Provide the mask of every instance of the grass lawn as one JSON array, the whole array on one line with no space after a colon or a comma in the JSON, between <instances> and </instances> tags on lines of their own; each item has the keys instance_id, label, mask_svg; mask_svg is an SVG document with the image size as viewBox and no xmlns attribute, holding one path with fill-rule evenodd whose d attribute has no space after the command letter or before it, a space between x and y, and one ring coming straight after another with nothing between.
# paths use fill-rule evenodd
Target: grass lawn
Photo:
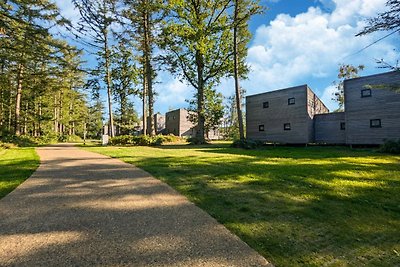
<instances>
[{"instance_id":1,"label":"grass lawn","mask_svg":"<svg viewBox=\"0 0 400 267\"><path fill-rule=\"evenodd\" d=\"M368 150L352 150L342 147L272 147L252 151L230 148L225 144L204 146L120 147L92 147L87 149L114 157L135 165L147 171L176 189L211 215L277 266L397 266L400 262L400 156L387 155Z\"/></svg>"},{"instance_id":2,"label":"grass lawn","mask_svg":"<svg viewBox=\"0 0 400 267\"><path fill-rule=\"evenodd\" d=\"M36 169L39 165L39 158L36 153L34 148L18 148L4 149L0 148L0 198L2 198L13 190L30 176Z\"/></svg>"}]
</instances>

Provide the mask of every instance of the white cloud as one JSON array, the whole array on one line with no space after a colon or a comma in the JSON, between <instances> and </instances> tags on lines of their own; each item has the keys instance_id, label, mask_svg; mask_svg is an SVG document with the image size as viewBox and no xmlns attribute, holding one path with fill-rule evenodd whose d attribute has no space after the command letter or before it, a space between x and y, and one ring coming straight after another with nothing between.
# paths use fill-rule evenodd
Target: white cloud
<instances>
[{"instance_id":1,"label":"white cloud","mask_svg":"<svg viewBox=\"0 0 400 267\"><path fill-rule=\"evenodd\" d=\"M250 45L247 61L252 70L249 75L249 80L244 83L245 87L248 91L247 95L306 83L312 81L331 79L329 83L335 79L339 63L360 64L365 64L367 68L376 72L374 59L378 58L393 59L397 55L393 51L395 47L393 40L384 40L360 53L354 54L380 37L382 33L375 34L359 37L354 36L364 27L366 18L384 10L386 0L333 0L334 8L330 13L324 11L317 7L311 7L304 13L299 14L293 17L286 14L280 14L268 25L263 25L258 28L251 46ZM323 97L331 109L335 109L330 101L332 90L331 84L325 84L312 89L317 90L317 94Z\"/></svg>"},{"instance_id":2,"label":"white cloud","mask_svg":"<svg viewBox=\"0 0 400 267\"><path fill-rule=\"evenodd\" d=\"M321 97L321 99L326 106L327 106L330 111L333 111L337 109L337 103L333 100L332 99L336 91L336 87L334 85L330 85L324 89L324 91Z\"/></svg>"},{"instance_id":3,"label":"white cloud","mask_svg":"<svg viewBox=\"0 0 400 267\"><path fill-rule=\"evenodd\" d=\"M186 99L191 99L193 92L192 88L191 88L177 79L166 80L169 78L165 77L162 79L164 82L159 84L156 89L158 94L156 101L157 107L160 106L162 111L166 111L166 108L170 108L174 109L181 108L187 106Z\"/></svg>"}]
</instances>

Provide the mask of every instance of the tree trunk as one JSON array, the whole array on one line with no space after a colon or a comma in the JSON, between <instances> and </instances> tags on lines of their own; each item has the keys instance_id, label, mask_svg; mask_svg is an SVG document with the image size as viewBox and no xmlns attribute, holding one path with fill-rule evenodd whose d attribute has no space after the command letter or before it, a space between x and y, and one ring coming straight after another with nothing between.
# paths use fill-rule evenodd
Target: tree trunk
<instances>
[{"instance_id":1,"label":"tree trunk","mask_svg":"<svg viewBox=\"0 0 400 267\"><path fill-rule=\"evenodd\" d=\"M61 89L59 93L59 107L58 111L59 123L59 132L62 134L64 134L64 130L63 115L63 90Z\"/></svg>"},{"instance_id":2,"label":"tree trunk","mask_svg":"<svg viewBox=\"0 0 400 267\"><path fill-rule=\"evenodd\" d=\"M58 114L57 109L57 96L55 93L54 98L54 107L53 111L54 123L54 132L57 133L58 133L58 119L57 112Z\"/></svg>"},{"instance_id":3,"label":"tree trunk","mask_svg":"<svg viewBox=\"0 0 400 267\"><path fill-rule=\"evenodd\" d=\"M198 89L197 98L197 108L198 122L196 136L199 140L200 143L205 143L205 133L204 129L205 127L204 106L204 78L203 80L204 64L203 55L197 49L196 54L197 76L198 81L197 82L198 86L197 91Z\"/></svg>"},{"instance_id":4,"label":"tree trunk","mask_svg":"<svg viewBox=\"0 0 400 267\"><path fill-rule=\"evenodd\" d=\"M39 96L39 111L38 126L38 136L41 136L41 128L42 112L42 96Z\"/></svg>"},{"instance_id":5,"label":"tree trunk","mask_svg":"<svg viewBox=\"0 0 400 267\"><path fill-rule=\"evenodd\" d=\"M25 109L24 120L24 130L23 132L26 136L27 132L27 119L29 107L28 101L25 105Z\"/></svg>"},{"instance_id":6,"label":"tree trunk","mask_svg":"<svg viewBox=\"0 0 400 267\"><path fill-rule=\"evenodd\" d=\"M234 30L233 39L234 45L233 49L234 55L234 73L235 87L236 105L239 128L239 133L241 141L245 138L244 133L243 119L241 102L242 98L241 93L239 81L239 75L238 44L237 36L238 30L238 20L239 6L238 2L241 0L235 0L234 22Z\"/></svg>"},{"instance_id":7,"label":"tree trunk","mask_svg":"<svg viewBox=\"0 0 400 267\"><path fill-rule=\"evenodd\" d=\"M11 129L12 123L12 95L11 91L10 91L8 107L8 130L11 131L12 127Z\"/></svg>"},{"instance_id":8,"label":"tree trunk","mask_svg":"<svg viewBox=\"0 0 400 267\"><path fill-rule=\"evenodd\" d=\"M146 9L144 12L144 30L143 28L144 34L144 46L145 68L146 72L144 74L146 77L147 82L148 100L148 107L149 115L148 113L149 125L149 132L150 136L154 136L155 134L154 115L153 117L154 109L154 94L152 84L152 78L151 53L150 37L149 18L149 14Z\"/></svg>"},{"instance_id":9,"label":"tree trunk","mask_svg":"<svg viewBox=\"0 0 400 267\"><path fill-rule=\"evenodd\" d=\"M107 93L108 97L108 101L109 121L109 135L110 137L114 137L114 125L112 109L112 100L111 83L110 62L110 52L108 46L108 32L106 27L103 32L104 40L105 63L106 77Z\"/></svg>"},{"instance_id":10,"label":"tree trunk","mask_svg":"<svg viewBox=\"0 0 400 267\"><path fill-rule=\"evenodd\" d=\"M146 103L147 103L146 99L147 95L147 87L148 83L147 80L147 76L145 75L143 75L143 100L142 98L143 102L142 106L143 108L142 114L143 112L143 135L147 135L147 108ZM143 68L144 72L142 73L146 73L146 68L144 64Z\"/></svg>"},{"instance_id":11,"label":"tree trunk","mask_svg":"<svg viewBox=\"0 0 400 267\"><path fill-rule=\"evenodd\" d=\"M16 136L20 135L20 111L22 92L22 88L23 76L24 68L22 64L19 64L18 68L17 79L17 92L16 97L15 114L14 131Z\"/></svg>"}]
</instances>

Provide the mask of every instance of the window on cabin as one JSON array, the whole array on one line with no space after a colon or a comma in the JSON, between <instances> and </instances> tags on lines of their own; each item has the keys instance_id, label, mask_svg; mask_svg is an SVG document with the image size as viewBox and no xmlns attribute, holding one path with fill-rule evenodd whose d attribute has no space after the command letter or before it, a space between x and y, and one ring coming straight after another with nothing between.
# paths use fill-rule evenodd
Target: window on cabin
<instances>
[{"instance_id":1,"label":"window on cabin","mask_svg":"<svg viewBox=\"0 0 400 267\"><path fill-rule=\"evenodd\" d=\"M371 97L372 95L371 89L365 89L361 90L361 96L362 98L367 97Z\"/></svg>"},{"instance_id":2,"label":"window on cabin","mask_svg":"<svg viewBox=\"0 0 400 267\"><path fill-rule=\"evenodd\" d=\"M265 130L264 125L259 125L259 130L260 132Z\"/></svg>"},{"instance_id":3,"label":"window on cabin","mask_svg":"<svg viewBox=\"0 0 400 267\"><path fill-rule=\"evenodd\" d=\"M294 105L295 103L295 98L289 98L288 101L288 105Z\"/></svg>"},{"instance_id":4,"label":"window on cabin","mask_svg":"<svg viewBox=\"0 0 400 267\"><path fill-rule=\"evenodd\" d=\"M379 128L383 127L381 125L381 119L371 119L370 122L370 128Z\"/></svg>"},{"instance_id":5,"label":"window on cabin","mask_svg":"<svg viewBox=\"0 0 400 267\"><path fill-rule=\"evenodd\" d=\"M345 130L345 122L341 122L340 125L340 130Z\"/></svg>"},{"instance_id":6,"label":"window on cabin","mask_svg":"<svg viewBox=\"0 0 400 267\"><path fill-rule=\"evenodd\" d=\"M268 102L263 102L263 108L269 108L269 102L267 101Z\"/></svg>"},{"instance_id":7,"label":"window on cabin","mask_svg":"<svg viewBox=\"0 0 400 267\"><path fill-rule=\"evenodd\" d=\"M284 130L287 131L291 130L291 124L289 123L285 123L284 126Z\"/></svg>"}]
</instances>

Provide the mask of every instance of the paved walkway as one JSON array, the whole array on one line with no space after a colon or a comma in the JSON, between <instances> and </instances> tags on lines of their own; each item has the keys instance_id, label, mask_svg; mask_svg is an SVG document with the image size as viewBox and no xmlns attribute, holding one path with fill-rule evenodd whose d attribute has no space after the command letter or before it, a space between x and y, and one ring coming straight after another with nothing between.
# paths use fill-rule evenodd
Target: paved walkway
<instances>
[{"instance_id":1,"label":"paved walkway","mask_svg":"<svg viewBox=\"0 0 400 267\"><path fill-rule=\"evenodd\" d=\"M115 159L78 149L70 145L59 145L36 149L41 159L41 165L31 177L6 197L0 200L0 266L166 266L269 266L267 261L207 214L168 186L139 169Z\"/></svg>"}]
</instances>

